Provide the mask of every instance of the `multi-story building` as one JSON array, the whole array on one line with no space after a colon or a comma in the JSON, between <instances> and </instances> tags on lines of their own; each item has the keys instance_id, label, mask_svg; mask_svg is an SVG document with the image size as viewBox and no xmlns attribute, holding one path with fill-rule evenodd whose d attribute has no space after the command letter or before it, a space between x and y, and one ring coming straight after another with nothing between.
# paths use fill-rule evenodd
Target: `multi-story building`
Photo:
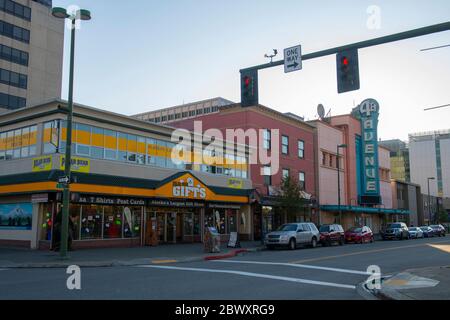
<instances>
[{"instance_id":1,"label":"multi-story building","mask_svg":"<svg viewBox=\"0 0 450 320\"><path fill-rule=\"evenodd\" d=\"M225 242L232 232L237 232L242 240L252 238L253 228L249 201L252 188L248 166L243 163L232 162L225 165L228 175L202 170L202 163L193 163L192 156L197 150L192 148L179 149L172 139L174 128L147 122L130 117L76 104L74 110L73 145L70 217L73 223L74 247L109 246L124 246L201 241L207 226L215 226ZM49 248L52 238L54 222L60 216L62 195L61 186L57 184L58 178L64 175L67 107L66 102L57 100L52 102L12 111L0 115L0 245L11 244L37 248ZM245 172L237 177L231 172ZM200 151L208 145L200 144Z\"/></svg>"},{"instance_id":2,"label":"multi-story building","mask_svg":"<svg viewBox=\"0 0 450 320\"><path fill-rule=\"evenodd\" d=\"M439 131L409 134L409 151L411 178L411 182L419 184L423 193L428 195L428 183L429 181L431 195L438 197L450 197L450 161L447 160L450 159L450 130L443 130Z\"/></svg>"},{"instance_id":3,"label":"multi-story building","mask_svg":"<svg viewBox=\"0 0 450 320\"><path fill-rule=\"evenodd\" d=\"M234 102L225 99L220 97L216 97L218 98L209 99L201 101L190 103L149 112L142 113L134 116L139 119L150 122L155 123L168 124L182 120L190 119L194 119L200 116L219 112L219 107L227 105L234 104Z\"/></svg>"},{"instance_id":4,"label":"multi-story building","mask_svg":"<svg viewBox=\"0 0 450 320\"><path fill-rule=\"evenodd\" d=\"M391 172L392 179L401 181L410 182L410 175L409 152L408 147L406 143L398 139L392 140L379 141L380 146L383 146L390 150Z\"/></svg>"},{"instance_id":5,"label":"multi-story building","mask_svg":"<svg viewBox=\"0 0 450 320\"><path fill-rule=\"evenodd\" d=\"M406 181L392 179L391 182L392 191L393 207L397 209L409 211L409 215L401 217L399 220L405 222L409 226L422 226L425 224L425 220L423 204L423 196L419 185L405 182Z\"/></svg>"},{"instance_id":6,"label":"multi-story building","mask_svg":"<svg viewBox=\"0 0 450 320\"><path fill-rule=\"evenodd\" d=\"M136 117L152 122L164 121L172 126L189 130L195 130L196 123L201 125L202 132L212 129L217 129L225 136L227 129L237 130L242 129L242 136L248 130L256 132L254 138L259 141L259 149L264 149L279 162L278 168L274 168L273 164L264 164L259 160L254 163L250 163L250 175L241 178L251 178L256 193L253 208L254 239L260 239L261 232L267 232L286 222L308 220L315 219L311 206L315 196L314 149L313 142L314 128L299 117L288 114L284 114L270 108L260 105L243 108L238 104L230 104L226 99L219 98L214 99L137 115ZM304 208L299 212L289 215L281 210L278 202L279 188L283 177L289 175L300 184L305 202ZM225 173L220 166L209 167L205 166L202 170ZM275 141L279 147L279 155L272 154ZM279 130L279 138L275 140L275 130ZM213 110L210 105L219 106ZM245 135L247 140L251 135ZM237 172L238 178L241 173Z\"/></svg>"},{"instance_id":7,"label":"multi-story building","mask_svg":"<svg viewBox=\"0 0 450 320\"><path fill-rule=\"evenodd\" d=\"M61 87L64 43L64 20L53 18L51 14L52 0L1 0L0 5L0 113L49 101L61 97Z\"/></svg>"},{"instance_id":8,"label":"multi-story building","mask_svg":"<svg viewBox=\"0 0 450 320\"><path fill-rule=\"evenodd\" d=\"M395 209L393 205L390 177L390 151L384 147L377 145L377 127L378 111L372 113L371 118L364 118L359 109L355 108L351 114L331 117L323 120L318 120L309 122L316 128L315 142L316 150L315 154L317 180L316 187L317 200L320 207L317 224L341 223L346 230L353 226L367 225L377 234L389 221L398 220L399 216L403 218L408 212L404 210ZM374 121L366 128L362 127L369 121ZM338 174L340 184L338 189Z\"/></svg>"}]
</instances>

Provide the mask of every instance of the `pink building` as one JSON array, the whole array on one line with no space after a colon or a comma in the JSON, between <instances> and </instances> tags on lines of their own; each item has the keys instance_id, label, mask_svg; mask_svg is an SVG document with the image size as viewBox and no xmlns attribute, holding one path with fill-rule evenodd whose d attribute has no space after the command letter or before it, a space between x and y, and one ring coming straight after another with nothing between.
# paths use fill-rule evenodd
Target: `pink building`
<instances>
[{"instance_id":1,"label":"pink building","mask_svg":"<svg viewBox=\"0 0 450 320\"><path fill-rule=\"evenodd\" d=\"M393 209L392 195L390 177L390 153L388 149L377 145L376 124L373 128L368 125L370 130L364 130L362 124L367 125L367 119L358 119L358 111L356 107L352 114L330 117L327 121L319 120L309 122L316 128L315 141L317 147L315 154L317 183L316 184L316 192L319 212L317 224L341 223L345 230L353 226L368 225L375 233L379 233L383 226L387 223L398 218L398 210ZM338 166L340 177L340 207L338 197ZM371 148L378 151L370 157ZM364 187L368 188L373 193L367 193ZM377 125L378 113L376 113L375 121ZM338 160L338 146L340 146ZM374 146L368 146L370 142Z\"/></svg>"}]
</instances>

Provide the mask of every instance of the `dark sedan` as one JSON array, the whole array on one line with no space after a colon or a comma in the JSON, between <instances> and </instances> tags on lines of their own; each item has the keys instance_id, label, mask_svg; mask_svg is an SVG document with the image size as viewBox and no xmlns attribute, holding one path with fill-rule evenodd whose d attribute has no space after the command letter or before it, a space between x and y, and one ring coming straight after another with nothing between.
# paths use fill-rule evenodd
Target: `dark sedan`
<instances>
[{"instance_id":1,"label":"dark sedan","mask_svg":"<svg viewBox=\"0 0 450 320\"><path fill-rule=\"evenodd\" d=\"M431 225L429 226L433 229L434 235L441 237L446 235L446 231L445 227L439 224L440 225Z\"/></svg>"}]
</instances>

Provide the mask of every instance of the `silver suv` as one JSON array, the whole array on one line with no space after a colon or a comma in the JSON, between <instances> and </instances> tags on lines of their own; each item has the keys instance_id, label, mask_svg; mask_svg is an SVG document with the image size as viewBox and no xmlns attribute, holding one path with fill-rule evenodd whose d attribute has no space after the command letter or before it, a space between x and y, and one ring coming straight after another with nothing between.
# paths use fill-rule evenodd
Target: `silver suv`
<instances>
[{"instance_id":1,"label":"silver suv","mask_svg":"<svg viewBox=\"0 0 450 320\"><path fill-rule=\"evenodd\" d=\"M276 231L268 233L265 238L265 244L268 249L271 249L277 246L286 246L292 250L296 249L298 245L309 245L314 248L317 244L320 238L320 234L316 226L312 223L289 223L283 225Z\"/></svg>"}]
</instances>

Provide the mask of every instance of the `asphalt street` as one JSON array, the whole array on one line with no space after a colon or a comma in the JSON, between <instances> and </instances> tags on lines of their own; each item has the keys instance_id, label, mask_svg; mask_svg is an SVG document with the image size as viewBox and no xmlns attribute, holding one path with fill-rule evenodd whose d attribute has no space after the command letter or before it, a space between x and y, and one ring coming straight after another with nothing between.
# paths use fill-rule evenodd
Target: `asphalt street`
<instances>
[{"instance_id":1,"label":"asphalt street","mask_svg":"<svg viewBox=\"0 0 450 320\"><path fill-rule=\"evenodd\" d=\"M368 278L367 268L372 265L380 266L382 276L388 276L406 269L415 268L450 265L450 237L397 241L381 241L370 244L350 244L342 246L306 248L293 251L285 250L263 251L244 255L225 260L126 267L100 268L82 268L81 273L81 290L67 290L66 281L69 276L64 269L0 269L0 299L36 299L40 300L59 299L210 299L231 299L235 300L258 299L280 300L291 299L362 299L355 287Z\"/></svg>"}]
</instances>

